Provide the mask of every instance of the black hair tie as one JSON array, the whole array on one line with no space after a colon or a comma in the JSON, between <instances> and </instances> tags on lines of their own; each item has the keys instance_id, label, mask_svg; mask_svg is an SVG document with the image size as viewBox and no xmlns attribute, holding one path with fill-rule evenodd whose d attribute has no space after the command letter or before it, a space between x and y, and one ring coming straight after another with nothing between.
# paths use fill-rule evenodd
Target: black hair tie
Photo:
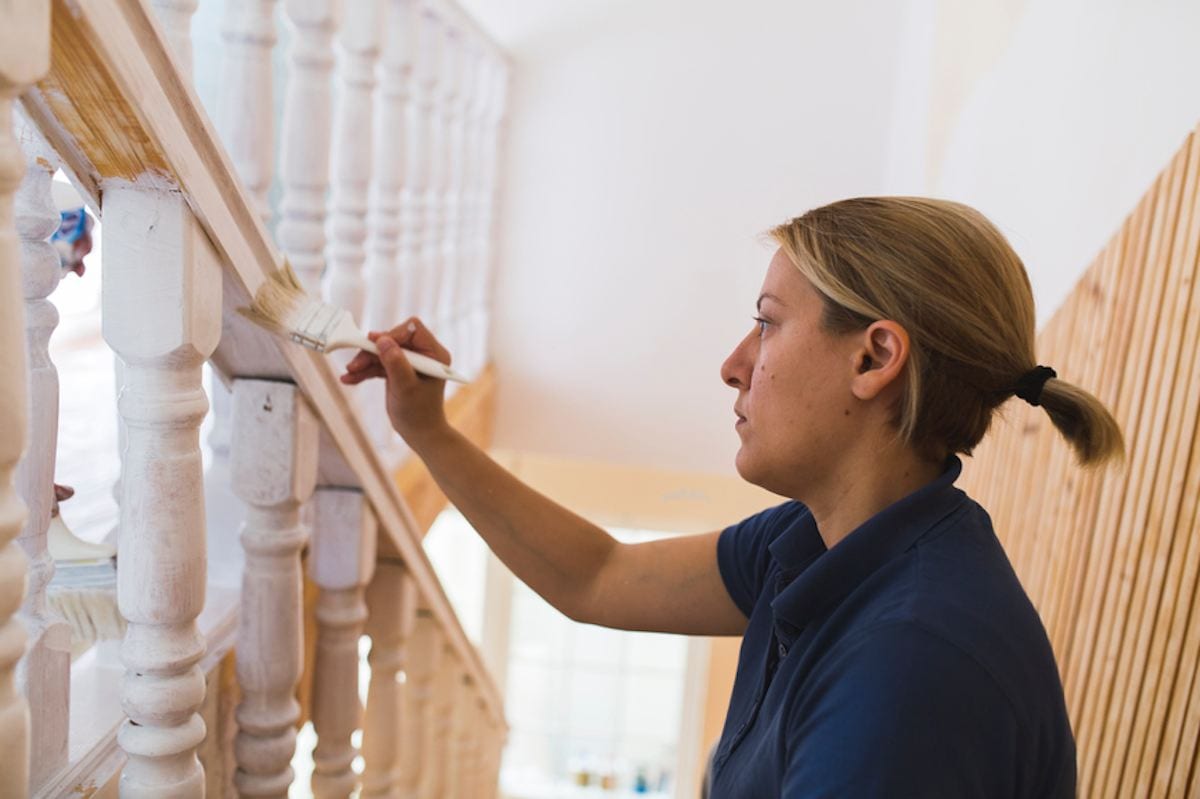
<instances>
[{"instance_id":1,"label":"black hair tie","mask_svg":"<svg viewBox=\"0 0 1200 799\"><path fill-rule=\"evenodd\" d=\"M1055 370L1049 367L1039 365L1027 372L1018 379L1014 391L1015 395L1035 407L1040 405L1041 394L1046 381L1057 376Z\"/></svg>"}]
</instances>

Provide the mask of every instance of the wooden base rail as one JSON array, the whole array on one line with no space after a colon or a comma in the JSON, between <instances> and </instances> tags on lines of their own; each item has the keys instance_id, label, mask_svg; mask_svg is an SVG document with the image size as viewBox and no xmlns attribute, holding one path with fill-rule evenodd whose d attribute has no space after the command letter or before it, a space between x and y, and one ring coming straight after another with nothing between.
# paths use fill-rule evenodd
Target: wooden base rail
<instances>
[{"instance_id":1,"label":"wooden base rail","mask_svg":"<svg viewBox=\"0 0 1200 799\"><path fill-rule=\"evenodd\" d=\"M990 510L1015 566L1045 622L1059 662L1077 741L1081 797L1158 797L1199 795L1200 687L1200 435L1200 288L1200 136L1193 133L1085 274L1074 291L1038 337L1038 357L1070 380L1095 391L1114 413L1124 432L1129 455L1120 469L1080 472L1042 410L1020 404L1006 410L1010 418L982 444L964 472L964 486Z\"/></svg>"},{"instance_id":2,"label":"wooden base rail","mask_svg":"<svg viewBox=\"0 0 1200 799\"><path fill-rule=\"evenodd\" d=\"M282 126L278 249L266 231L272 218L274 0L228 4L222 146L191 88L190 22L197 0L15 0L6 7L0 35L0 363L10 378L0 397L0 799L70 789L109 791L117 767L121 797L287 796L298 727L307 710L317 735L312 783L314 796L494 796L506 724L499 692L455 615L420 542L437 499L425 488L418 521L393 477L401 448L371 401L360 402L337 381L337 362L257 331L235 313L288 255L310 286L382 326L398 314L419 313L442 327L464 370L483 379L454 398L489 436L492 388L477 292L491 271L497 152L508 70L504 57L450 0L364 0L339 13L333 0L288 0L283 6L291 40ZM71 176L104 226L103 335L121 362L119 411L123 427L117 603L128 627L121 649L119 748L69 758L65 713L70 672L63 624L46 611L43 594L54 568L44 545L53 478L57 377L45 345L58 319L49 298L60 271L48 237L57 226L47 189L57 166ZM197 619L211 612L209 539L218 544L212 563L238 564L242 579L221 600L237 610L236 651L213 653ZM199 430L210 404L201 383L206 361L218 372L212 478L227 476L233 497L217 513L230 530L209 530ZM316 587L311 669L305 667L304 568L306 548L308 576ZM372 677L365 709L360 703L358 641L369 634ZM310 674L311 705L301 707L296 688ZM12 131L18 95L23 116L20 147ZM365 768L361 781L354 769L360 727ZM233 640L233 611L217 624ZM241 557L226 552L239 528ZM33 568L12 542L19 535ZM17 464L26 441L34 453ZM207 499L230 495L221 485Z\"/></svg>"}]
</instances>

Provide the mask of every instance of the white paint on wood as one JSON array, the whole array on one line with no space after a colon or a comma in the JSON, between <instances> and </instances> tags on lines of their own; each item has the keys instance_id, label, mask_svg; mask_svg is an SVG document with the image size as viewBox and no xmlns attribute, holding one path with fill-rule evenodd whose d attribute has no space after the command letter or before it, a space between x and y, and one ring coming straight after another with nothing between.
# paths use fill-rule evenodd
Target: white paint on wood
<instances>
[{"instance_id":1,"label":"white paint on wood","mask_svg":"<svg viewBox=\"0 0 1200 799\"><path fill-rule=\"evenodd\" d=\"M63 24L77 26L109 69L113 91L139 108L139 120L145 123L135 131L147 146L160 153L169 152L171 167L214 248L223 261L229 275L227 305L243 303L276 266L280 257L269 242L262 222L252 212L248 198L204 115L195 108L189 94L178 92L170 76L170 62L142 0L82 0ZM465 659L494 713L500 712L499 692L468 642L420 546L420 538L381 458L368 444L355 412L327 360L292 345L277 346L257 331L229 323L221 349L221 367L226 375L251 373L292 376L318 411L332 440L362 486L381 522L381 556L402 558L408 564L419 591L452 646ZM65 132L60 138L68 149L79 150L82 141Z\"/></svg>"},{"instance_id":2,"label":"white paint on wood","mask_svg":"<svg viewBox=\"0 0 1200 799\"><path fill-rule=\"evenodd\" d=\"M254 210L265 223L270 217L268 197L274 166L274 114L271 53L276 41L274 17L275 0L240 0L226 3L222 29L225 52L222 105L217 114L223 140L238 173L252 198Z\"/></svg>"},{"instance_id":3,"label":"white paint on wood","mask_svg":"<svg viewBox=\"0 0 1200 799\"><path fill-rule=\"evenodd\" d=\"M15 685L15 668L25 646L25 632L15 616L24 594L26 567L25 556L13 541L21 531L27 513L13 486L13 474L26 442L27 407L23 307L21 285L21 265L13 219L13 195L21 181L26 163L13 132L13 110L16 96L45 73L49 65L49 2L45 0L13 0L4 7L4 24L0 26L0 312L0 372L6 376L0 383L0 773L0 799L19 799L28 795L30 733L28 704Z\"/></svg>"},{"instance_id":4,"label":"white paint on wood","mask_svg":"<svg viewBox=\"0 0 1200 799\"><path fill-rule=\"evenodd\" d=\"M496 207L499 190L499 155L509 78L507 66L499 62L492 62L488 76L488 92L480 171L480 207L477 228L478 242L476 276L472 283L471 340L470 353L476 370L482 369L488 359L492 293L495 270L495 243ZM478 373L470 370L468 374Z\"/></svg>"},{"instance_id":5,"label":"white paint on wood","mask_svg":"<svg viewBox=\"0 0 1200 799\"><path fill-rule=\"evenodd\" d=\"M203 796L204 782L195 749L206 733L198 711L204 696L204 678L197 665L206 647L195 621L205 604L206 555L202 463L197 433L208 406L201 384L203 362L214 350L220 333L222 269L196 242L204 236L181 194L116 180L104 183L104 280L102 286L103 337L125 363L125 381L117 407L126 426L118 548L118 606L129 625L120 652L126 671L122 686L122 703L129 717L117 737L129 758L121 777L122 797Z\"/></svg>"},{"instance_id":6,"label":"white paint on wood","mask_svg":"<svg viewBox=\"0 0 1200 799\"><path fill-rule=\"evenodd\" d=\"M325 265L325 198L329 176L331 121L331 74L334 62L332 42L337 20L334 0L285 0L284 6L290 37L283 115L280 172L282 191L277 239L308 292L318 297L321 276Z\"/></svg>"},{"instance_id":7,"label":"white paint on wood","mask_svg":"<svg viewBox=\"0 0 1200 799\"><path fill-rule=\"evenodd\" d=\"M367 595L370 618L367 631L371 637L369 660L371 672L364 730L364 752L363 796L393 797L400 793L401 781L409 770L418 768L408 750L416 744L411 737L413 704L408 697L417 681L410 669L409 644L417 624L417 597L415 584L404 565L395 561L383 561L379 565Z\"/></svg>"},{"instance_id":8,"label":"white paint on wood","mask_svg":"<svg viewBox=\"0 0 1200 799\"><path fill-rule=\"evenodd\" d=\"M28 700L31 714L31 789L36 790L49 775L66 764L69 717L70 655L70 627L47 605L46 588L54 572L54 562L47 547L47 532L51 519L58 422L59 378L48 349L49 340L60 319L56 308L47 298L58 285L61 273L58 254L48 238L59 228L59 215L51 195L51 185L57 159L54 153L23 113L18 113L18 133L26 158L26 172L15 199L15 219L21 247L30 418L27 435L28 446L16 472L16 488L29 512L18 541L29 560L29 582L20 615L30 640L17 672L17 685Z\"/></svg>"},{"instance_id":9,"label":"white paint on wood","mask_svg":"<svg viewBox=\"0 0 1200 799\"><path fill-rule=\"evenodd\" d=\"M359 752L352 742L352 733L362 726L362 708L359 696L359 642L367 618L366 587L375 569L377 522L360 491L321 487L314 496L314 526L308 561L311 577L319 588L315 611L317 626L316 654L313 676L312 721L317 737L311 786L315 799L347 797L356 789L359 781L351 766Z\"/></svg>"},{"instance_id":10,"label":"white paint on wood","mask_svg":"<svg viewBox=\"0 0 1200 799\"><path fill-rule=\"evenodd\" d=\"M295 749L297 721L300 709L294 693L303 669L303 588L300 555L309 533L301 520L301 506L312 494L316 479L317 421L294 384L246 379L235 381L232 469L235 490L248 507L241 538L246 554L237 645L237 676L243 697L235 713L239 727L235 742L237 769L235 783L241 796L285 797L294 775L290 765Z\"/></svg>"},{"instance_id":11,"label":"white paint on wood","mask_svg":"<svg viewBox=\"0 0 1200 799\"><path fill-rule=\"evenodd\" d=\"M417 37L416 81L414 87L414 160L421 165L413 174L412 245L414 252L413 279L411 287L414 314L420 316L431 326L435 326L435 307L433 302L436 292L434 269L439 243L436 238L436 188L439 184L439 139L438 88L444 39L442 22L426 7L420 15Z\"/></svg>"},{"instance_id":12,"label":"white paint on wood","mask_svg":"<svg viewBox=\"0 0 1200 799\"><path fill-rule=\"evenodd\" d=\"M191 19L198 6L198 0L152 0L152 4L164 31L169 48L180 71L190 84L193 70L191 34Z\"/></svg>"},{"instance_id":13,"label":"white paint on wood","mask_svg":"<svg viewBox=\"0 0 1200 799\"><path fill-rule=\"evenodd\" d=\"M434 326L454 352L460 343L456 338L451 316L458 248L455 229L458 200L456 196L459 154L456 148L459 142L458 120L460 113L463 63L461 34L448 24L445 28L439 83L439 148L435 157L440 161L435 199L439 212L435 218L434 236L436 253L435 259L436 290L431 300Z\"/></svg>"},{"instance_id":14,"label":"white paint on wood","mask_svg":"<svg viewBox=\"0 0 1200 799\"><path fill-rule=\"evenodd\" d=\"M376 85L376 69L386 8L382 0L362 0L347 5L345 18L337 40L337 89L331 161L332 190L330 199L328 263L324 284L325 295L330 301L351 312L356 320L362 320L364 247L367 231L369 187L372 171L372 137L373 95Z\"/></svg>"}]
</instances>

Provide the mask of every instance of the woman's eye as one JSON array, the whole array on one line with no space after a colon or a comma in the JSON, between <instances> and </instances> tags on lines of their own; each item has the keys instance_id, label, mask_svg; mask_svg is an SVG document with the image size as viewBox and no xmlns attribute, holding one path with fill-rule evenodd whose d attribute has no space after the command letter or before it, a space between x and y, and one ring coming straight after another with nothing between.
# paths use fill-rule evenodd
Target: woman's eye
<instances>
[{"instance_id":1,"label":"woman's eye","mask_svg":"<svg viewBox=\"0 0 1200 799\"><path fill-rule=\"evenodd\" d=\"M757 316L753 318L758 328L758 332L760 337L766 332L766 328L770 323L766 319Z\"/></svg>"}]
</instances>

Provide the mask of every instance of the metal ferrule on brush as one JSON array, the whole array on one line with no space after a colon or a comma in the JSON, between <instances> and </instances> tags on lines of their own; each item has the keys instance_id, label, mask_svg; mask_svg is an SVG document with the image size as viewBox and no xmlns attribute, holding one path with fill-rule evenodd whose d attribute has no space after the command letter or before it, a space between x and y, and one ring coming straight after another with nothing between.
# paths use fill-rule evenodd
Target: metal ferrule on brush
<instances>
[{"instance_id":1,"label":"metal ferrule on brush","mask_svg":"<svg viewBox=\"0 0 1200 799\"><path fill-rule=\"evenodd\" d=\"M302 311L290 335L291 340L319 352L324 352L330 337L345 311L337 308L319 303L312 303Z\"/></svg>"}]
</instances>

